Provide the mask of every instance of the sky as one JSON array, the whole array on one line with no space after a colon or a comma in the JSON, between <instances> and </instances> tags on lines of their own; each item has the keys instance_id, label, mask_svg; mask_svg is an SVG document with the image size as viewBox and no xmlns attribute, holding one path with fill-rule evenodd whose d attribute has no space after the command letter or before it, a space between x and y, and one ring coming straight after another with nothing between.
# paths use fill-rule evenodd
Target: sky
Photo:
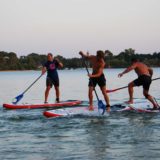
<instances>
[{"instance_id":1,"label":"sky","mask_svg":"<svg viewBox=\"0 0 160 160\"><path fill-rule=\"evenodd\" d=\"M95 54L97 50L110 50L115 55L128 48L132 48L136 50L136 53L141 53L146 54L160 51L160 0L0 0L0 51L13 52L17 53L18 56L27 55L31 53L46 54L50 52L56 55L58 54L67 57L79 57L78 53L80 50L89 52Z\"/></svg>"}]
</instances>

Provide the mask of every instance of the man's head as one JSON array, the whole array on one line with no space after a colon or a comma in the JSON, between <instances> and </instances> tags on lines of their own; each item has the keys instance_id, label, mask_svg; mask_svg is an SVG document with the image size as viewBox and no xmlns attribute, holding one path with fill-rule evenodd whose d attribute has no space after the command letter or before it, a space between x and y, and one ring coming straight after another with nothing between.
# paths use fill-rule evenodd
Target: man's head
<instances>
[{"instance_id":1,"label":"man's head","mask_svg":"<svg viewBox=\"0 0 160 160\"><path fill-rule=\"evenodd\" d=\"M138 62L139 60L135 57L131 59L131 62L132 64Z\"/></svg>"},{"instance_id":2,"label":"man's head","mask_svg":"<svg viewBox=\"0 0 160 160\"><path fill-rule=\"evenodd\" d=\"M53 61L53 57L52 53L48 53L47 56L47 60L49 61Z\"/></svg>"},{"instance_id":3,"label":"man's head","mask_svg":"<svg viewBox=\"0 0 160 160\"><path fill-rule=\"evenodd\" d=\"M98 50L100 51L97 51L97 55L96 55L98 59L104 59L104 55L105 55L103 51L102 50Z\"/></svg>"}]
</instances>

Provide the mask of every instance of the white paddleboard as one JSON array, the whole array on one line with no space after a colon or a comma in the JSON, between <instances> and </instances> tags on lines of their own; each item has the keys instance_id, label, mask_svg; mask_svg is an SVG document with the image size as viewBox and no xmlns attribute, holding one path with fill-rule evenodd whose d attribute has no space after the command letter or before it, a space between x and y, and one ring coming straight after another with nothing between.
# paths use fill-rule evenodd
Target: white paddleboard
<instances>
[{"instance_id":1,"label":"white paddleboard","mask_svg":"<svg viewBox=\"0 0 160 160\"><path fill-rule=\"evenodd\" d=\"M130 106L134 112L135 111L141 113L156 113L160 112L160 109L153 109L153 105L151 103L147 102L146 103L136 104Z\"/></svg>"},{"instance_id":2,"label":"white paddleboard","mask_svg":"<svg viewBox=\"0 0 160 160\"><path fill-rule=\"evenodd\" d=\"M71 116L77 115L90 116L102 116L102 111L101 108L99 111L97 106L94 106L94 110L90 111L88 106L80 106L82 107L69 108L57 109L46 111L42 114L45 116L49 118L50 117L56 117ZM124 111L129 109L125 108L128 106L124 104L117 104L110 107L112 108L110 110L111 112L118 111L119 108L119 111ZM109 115L110 114L106 111L103 116Z\"/></svg>"},{"instance_id":3,"label":"white paddleboard","mask_svg":"<svg viewBox=\"0 0 160 160\"><path fill-rule=\"evenodd\" d=\"M50 117L56 117L71 116L77 115L90 116L102 116L102 114L98 111L98 107L95 106L93 111L90 111L88 108L88 106L84 107L83 105L83 107L69 108L58 109L46 111L43 114L43 115L49 118ZM109 115L108 114L106 111L103 116Z\"/></svg>"},{"instance_id":4,"label":"white paddleboard","mask_svg":"<svg viewBox=\"0 0 160 160\"><path fill-rule=\"evenodd\" d=\"M72 116L76 115L91 116L102 116L102 115L99 111L97 106L95 106L93 111L90 111L88 108L88 106L80 106L82 107L68 108L58 109L46 111L42 114L45 116L49 118L50 117L55 117ZM148 101L144 101L140 102L141 101L137 101L133 104L121 103L116 104L112 104L110 111L111 112L121 112L128 111L145 112L151 113L154 112L160 112L160 110L152 110L153 107L152 106ZM104 116L109 115L109 113L105 111Z\"/></svg>"},{"instance_id":5,"label":"white paddleboard","mask_svg":"<svg viewBox=\"0 0 160 160\"><path fill-rule=\"evenodd\" d=\"M125 103L125 102L120 104L121 106L125 106L125 107L121 109L121 108L115 111L120 111L118 112L125 111L136 111L140 110L138 111L143 110L152 110L153 106L148 100L142 101L137 100L136 102L135 100L133 104L129 104ZM117 105L116 103L115 105Z\"/></svg>"}]
</instances>

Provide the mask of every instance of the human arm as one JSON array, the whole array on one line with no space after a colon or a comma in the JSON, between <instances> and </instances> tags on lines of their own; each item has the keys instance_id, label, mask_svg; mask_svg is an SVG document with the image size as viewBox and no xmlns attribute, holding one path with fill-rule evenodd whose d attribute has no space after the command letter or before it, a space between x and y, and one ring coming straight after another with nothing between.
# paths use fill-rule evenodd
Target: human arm
<instances>
[{"instance_id":1,"label":"human arm","mask_svg":"<svg viewBox=\"0 0 160 160\"><path fill-rule=\"evenodd\" d=\"M103 73L103 69L104 67L103 66L99 68L96 74L89 74L87 75L91 78L95 78L100 77Z\"/></svg>"},{"instance_id":2,"label":"human arm","mask_svg":"<svg viewBox=\"0 0 160 160\"><path fill-rule=\"evenodd\" d=\"M56 60L59 68L63 68L63 63L59 61L60 60L56 58L55 60Z\"/></svg>"},{"instance_id":3,"label":"human arm","mask_svg":"<svg viewBox=\"0 0 160 160\"><path fill-rule=\"evenodd\" d=\"M85 53L81 51L78 53L83 57L87 59L91 59L92 58L96 56L91 55L90 56L88 51L85 55Z\"/></svg>"},{"instance_id":4,"label":"human arm","mask_svg":"<svg viewBox=\"0 0 160 160\"><path fill-rule=\"evenodd\" d=\"M148 68L149 73L152 78L153 75L153 69L152 68Z\"/></svg>"},{"instance_id":5,"label":"human arm","mask_svg":"<svg viewBox=\"0 0 160 160\"><path fill-rule=\"evenodd\" d=\"M134 64L130 66L121 73L117 75L119 76L117 77L121 77L125 74L131 71L136 68L136 64Z\"/></svg>"},{"instance_id":6,"label":"human arm","mask_svg":"<svg viewBox=\"0 0 160 160\"><path fill-rule=\"evenodd\" d=\"M42 69L41 74L44 75L46 71L47 70L45 66L43 66Z\"/></svg>"},{"instance_id":7,"label":"human arm","mask_svg":"<svg viewBox=\"0 0 160 160\"><path fill-rule=\"evenodd\" d=\"M88 58L88 54L83 53L85 52L80 51L79 54L83 57Z\"/></svg>"}]
</instances>

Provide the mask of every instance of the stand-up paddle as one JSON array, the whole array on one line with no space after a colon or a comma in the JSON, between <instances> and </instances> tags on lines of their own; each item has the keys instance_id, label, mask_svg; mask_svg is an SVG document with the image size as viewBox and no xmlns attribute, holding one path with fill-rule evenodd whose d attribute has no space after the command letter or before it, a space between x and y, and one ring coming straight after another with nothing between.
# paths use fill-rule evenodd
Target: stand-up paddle
<instances>
[{"instance_id":1,"label":"stand-up paddle","mask_svg":"<svg viewBox=\"0 0 160 160\"><path fill-rule=\"evenodd\" d=\"M102 116L105 112L106 110L106 105L103 104L102 100L100 100L96 91L95 87L94 86L94 90L98 103L98 108L99 114L101 109L102 110L102 114L101 112ZM89 75L89 71L87 65L83 56L82 57L83 61L87 72ZM93 83L92 78L91 80L92 85Z\"/></svg>"},{"instance_id":2,"label":"stand-up paddle","mask_svg":"<svg viewBox=\"0 0 160 160\"><path fill-rule=\"evenodd\" d=\"M39 80L42 76L42 74L28 87L22 94L21 94L15 97L12 101L13 104L17 104L23 97L26 92Z\"/></svg>"},{"instance_id":3,"label":"stand-up paddle","mask_svg":"<svg viewBox=\"0 0 160 160\"><path fill-rule=\"evenodd\" d=\"M106 90L107 93L111 93L122 89L128 88L128 86L123 86L125 87L122 87L110 90ZM154 81L160 79L160 77L152 79L152 81Z\"/></svg>"}]
</instances>

